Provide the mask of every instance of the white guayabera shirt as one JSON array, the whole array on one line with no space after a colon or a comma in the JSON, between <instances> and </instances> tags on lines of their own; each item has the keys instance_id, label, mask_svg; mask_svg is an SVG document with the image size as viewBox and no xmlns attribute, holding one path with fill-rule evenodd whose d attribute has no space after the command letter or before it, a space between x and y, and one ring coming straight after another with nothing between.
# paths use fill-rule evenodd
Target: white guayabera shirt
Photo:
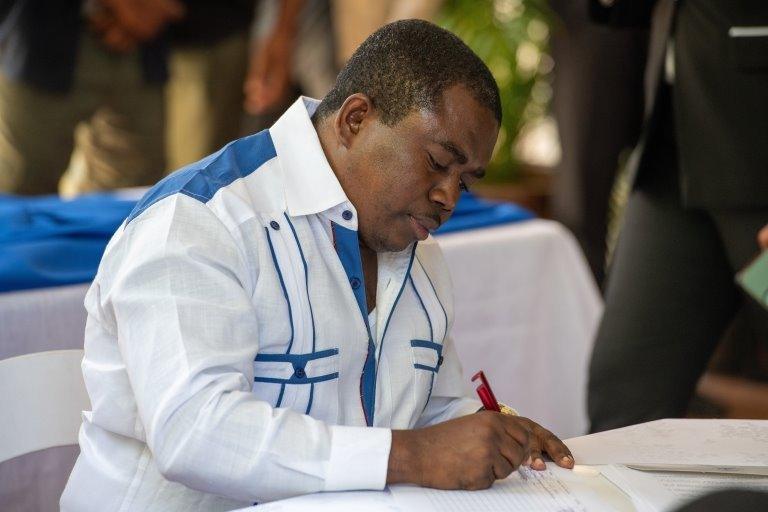
<instances>
[{"instance_id":1,"label":"white guayabera shirt","mask_svg":"<svg viewBox=\"0 0 768 512\"><path fill-rule=\"evenodd\" d=\"M447 335L453 318L450 279L437 244L430 238L399 253L380 253L376 309L369 325L357 234L357 215L326 160L310 118L318 102L300 98L269 131L236 140L217 153L167 177L147 193L110 242L85 302L88 312L83 371L93 410L84 413L80 436L81 453L61 500L62 511L226 510L266 500L319 491L384 488L392 431L429 425L478 410L480 402L463 397L460 365Z\"/></svg>"}]
</instances>

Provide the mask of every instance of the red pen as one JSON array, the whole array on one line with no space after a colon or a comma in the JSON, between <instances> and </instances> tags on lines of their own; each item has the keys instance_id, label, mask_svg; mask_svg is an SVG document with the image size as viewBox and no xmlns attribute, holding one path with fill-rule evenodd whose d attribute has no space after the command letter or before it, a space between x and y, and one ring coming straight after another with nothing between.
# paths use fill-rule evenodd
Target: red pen
<instances>
[{"instance_id":1,"label":"red pen","mask_svg":"<svg viewBox=\"0 0 768 512\"><path fill-rule=\"evenodd\" d=\"M471 379L473 382L480 378L480 384L476 389L478 395L485 409L500 412L501 410L499 405L483 371L481 370L474 375Z\"/></svg>"}]
</instances>

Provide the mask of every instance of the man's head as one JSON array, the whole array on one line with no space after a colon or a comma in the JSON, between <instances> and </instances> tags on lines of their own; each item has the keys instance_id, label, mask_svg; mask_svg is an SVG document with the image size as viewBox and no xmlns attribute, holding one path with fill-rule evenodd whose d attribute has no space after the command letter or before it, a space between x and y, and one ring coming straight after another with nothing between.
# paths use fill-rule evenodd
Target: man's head
<instances>
[{"instance_id":1,"label":"man's head","mask_svg":"<svg viewBox=\"0 0 768 512\"><path fill-rule=\"evenodd\" d=\"M313 118L324 150L346 193L357 209L361 242L377 252L402 250L415 240L426 237L426 230L434 230L451 215L462 189L469 186L482 176L493 150L501 116L498 88L489 70L469 48L453 34L425 21L407 20L386 25L374 33L361 45L341 72L333 88L322 101Z\"/></svg>"}]
</instances>

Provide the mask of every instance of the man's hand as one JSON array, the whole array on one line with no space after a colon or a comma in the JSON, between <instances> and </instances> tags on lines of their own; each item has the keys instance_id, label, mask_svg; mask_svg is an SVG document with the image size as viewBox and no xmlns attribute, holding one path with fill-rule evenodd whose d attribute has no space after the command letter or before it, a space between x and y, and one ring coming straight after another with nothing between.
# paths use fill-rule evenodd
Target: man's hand
<instances>
[{"instance_id":1,"label":"man's hand","mask_svg":"<svg viewBox=\"0 0 768 512\"><path fill-rule=\"evenodd\" d=\"M459 489L476 490L490 487L495 480L505 478L521 465L530 464L535 469L545 469L541 453L548 453L558 465L569 468L573 466L573 459L567 447L551 433L529 419L503 415L495 412L485 411L421 429L393 431L387 479L387 483L413 483L421 486L442 489Z\"/></svg>"},{"instance_id":2,"label":"man's hand","mask_svg":"<svg viewBox=\"0 0 768 512\"><path fill-rule=\"evenodd\" d=\"M762 228L758 233L757 237L760 248L764 250L768 248L768 224Z\"/></svg>"},{"instance_id":3,"label":"man's hand","mask_svg":"<svg viewBox=\"0 0 768 512\"><path fill-rule=\"evenodd\" d=\"M530 441L530 458L525 465L529 465L532 469L539 470L545 469L546 465L543 459L544 454L548 455L557 465L566 468L572 468L574 464L574 460L570 451L564 443L555 435L535 422L527 418L521 417L513 417L511 418L518 421L531 432Z\"/></svg>"}]
</instances>

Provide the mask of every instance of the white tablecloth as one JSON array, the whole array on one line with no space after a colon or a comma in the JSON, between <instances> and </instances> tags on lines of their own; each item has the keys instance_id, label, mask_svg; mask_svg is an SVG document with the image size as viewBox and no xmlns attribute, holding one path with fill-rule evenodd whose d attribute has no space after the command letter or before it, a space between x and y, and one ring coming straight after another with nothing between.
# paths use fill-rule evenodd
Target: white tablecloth
<instances>
[{"instance_id":1,"label":"white tablecloth","mask_svg":"<svg viewBox=\"0 0 768 512\"><path fill-rule=\"evenodd\" d=\"M585 396L587 363L592 339L602 307L600 297L578 246L569 232L553 221L532 220L498 227L458 232L439 237L455 286L455 321L453 332L469 391L471 374L480 369L484 370L498 398L549 428L563 439L586 432ZM0 359L39 351L82 347L85 318L83 302L87 284L64 287L0 294ZM17 474L32 455L0 464L0 476ZM72 457L71 449L51 449L51 458ZM45 454L36 454L36 465ZM53 461L42 465L52 467Z\"/></svg>"},{"instance_id":2,"label":"white tablecloth","mask_svg":"<svg viewBox=\"0 0 768 512\"><path fill-rule=\"evenodd\" d=\"M588 359L594 334L602 311L602 301L580 249L572 235L561 225L552 221L534 220L498 227L450 234L439 238L454 282L455 297L455 323L452 331L467 382L477 370L483 369L498 399L544 425L562 438L575 437L587 431L586 404L586 383Z\"/></svg>"}]
</instances>

